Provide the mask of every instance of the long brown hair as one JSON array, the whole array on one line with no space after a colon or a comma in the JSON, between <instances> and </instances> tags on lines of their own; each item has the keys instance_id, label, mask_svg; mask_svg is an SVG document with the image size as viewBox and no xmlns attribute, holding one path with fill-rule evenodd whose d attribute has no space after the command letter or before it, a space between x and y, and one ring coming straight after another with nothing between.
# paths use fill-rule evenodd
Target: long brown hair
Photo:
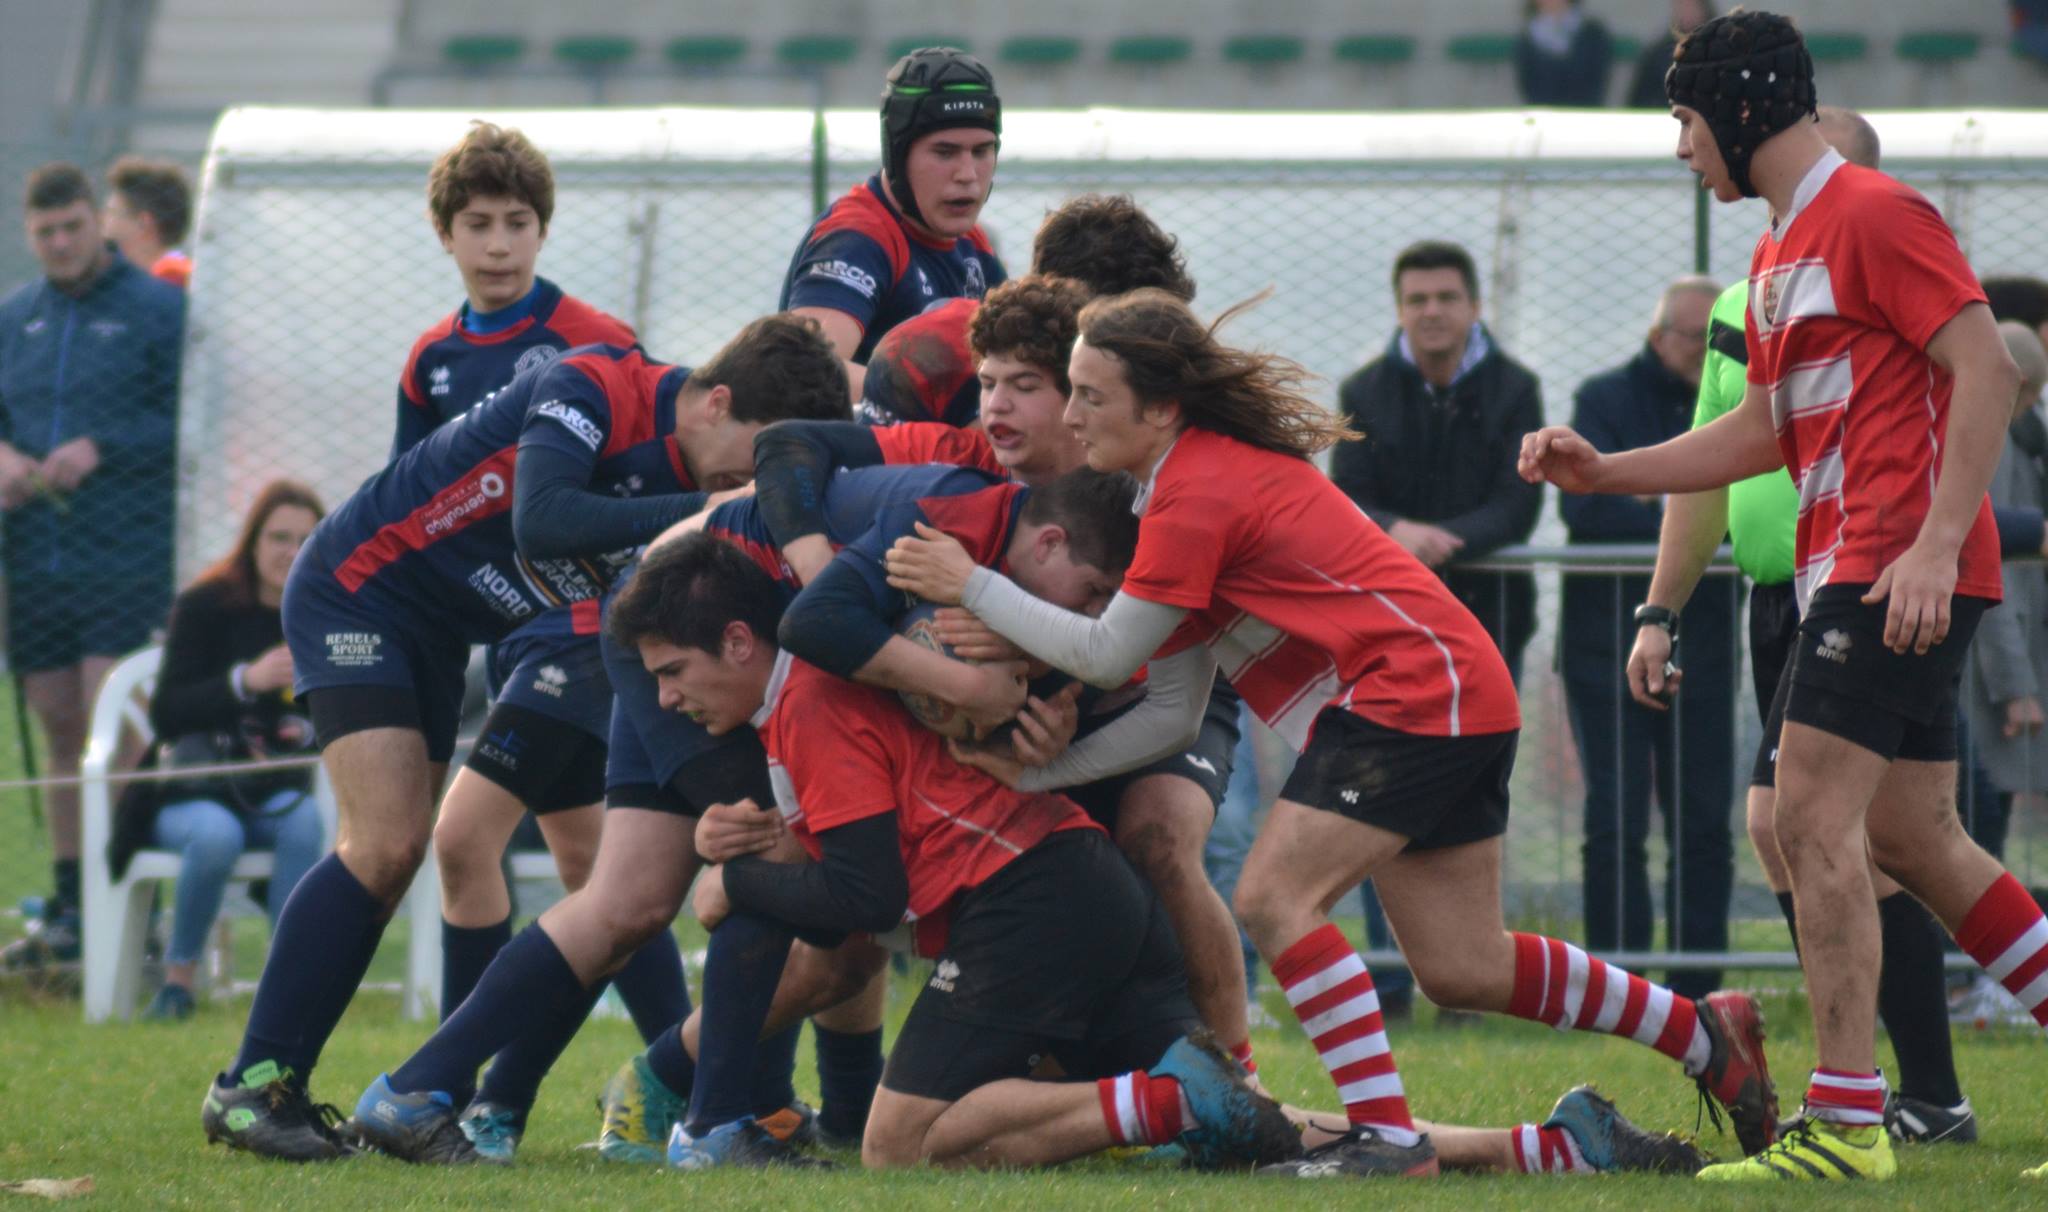
<instances>
[{"instance_id":1,"label":"long brown hair","mask_svg":"<svg viewBox=\"0 0 2048 1212\"><path fill-rule=\"evenodd\" d=\"M1178 402L1186 425L1210 430L1268 450L1306 458L1337 443L1362 437L1347 421L1304 394L1302 387L1312 376L1302 365L1277 355L1234 348L1221 343L1215 334L1225 323L1265 298L1265 293L1231 307L1205 326L1183 300L1161 289L1149 288L1091 302L1080 314L1080 338L1090 346L1118 358L1140 403Z\"/></svg>"},{"instance_id":2,"label":"long brown hair","mask_svg":"<svg viewBox=\"0 0 2048 1212\"><path fill-rule=\"evenodd\" d=\"M289 479L279 479L271 482L262 489L246 516L237 540L230 553L201 572L192 584L219 586L231 604L241 606L253 604L258 599L258 576L255 565L254 553L261 531L279 507L296 506L310 511L317 521L324 516L324 507L313 489L301 482Z\"/></svg>"}]
</instances>

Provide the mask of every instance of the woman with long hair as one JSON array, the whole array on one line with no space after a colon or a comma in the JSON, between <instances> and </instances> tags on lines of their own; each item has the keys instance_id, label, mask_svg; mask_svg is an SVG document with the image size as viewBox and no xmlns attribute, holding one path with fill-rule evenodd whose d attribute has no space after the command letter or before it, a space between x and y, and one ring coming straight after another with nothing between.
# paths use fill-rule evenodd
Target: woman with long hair
<instances>
[{"instance_id":1,"label":"woman with long hair","mask_svg":"<svg viewBox=\"0 0 2048 1212\"><path fill-rule=\"evenodd\" d=\"M202 765L311 751L311 724L291 701L292 661L283 641L280 604L285 580L296 554L325 511L310 487L280 478L260 491L229 554L199 575L174 601L150 714L160 766ZM181 852L183 861L176 884L170 945L165 956L165 982L144 1014L151 1019L185 1019L193 1013L195 969L235 862L246 849L270 849L276 854L266 902L273 923L299 877L319 858L325 840L307 768L166 781L153 794L124 799L116 839L118 868L141 843Z\"/></svg>"},{"instance_id":2,"label":"woman with long hair","mask_svg":"<svg viewBox=\"0 0 2048 1212\"><path fill-rule=\"evenodd\" d=\"M1071 360L1068 420L1097 470L1124 470L1141 479L1139 544L1121 590L1096 620L1036 600L935 532L900 541L888 560L892 584L941 603L961 603L1029 653L1095 685L1118 686L1146 662L1204 649L1253 710L1302 754L1245 863L1234 905L1328 1067L1352 1128L1295 1165L1301 1173L1435 1173L1436 1152L1411 1119L1366 965L1325 914L1339 896L1371 877L1422 991L1436 1004L1630 1036L1676 1059L1731 1115L1747 1149L1767 1144L1775 1114L1754 998L1717 993L1695 1004L1556 940L1505 930L1499 891L1509 783L1520 720L1514 686L1492 640L1437 577L1384 534L1309 462L1313 453L1358 436L1303 391L1307 372L1279 356L1229 347L1181 301L1154 290L1090 303Z\"/></svg>"}]
</instances>

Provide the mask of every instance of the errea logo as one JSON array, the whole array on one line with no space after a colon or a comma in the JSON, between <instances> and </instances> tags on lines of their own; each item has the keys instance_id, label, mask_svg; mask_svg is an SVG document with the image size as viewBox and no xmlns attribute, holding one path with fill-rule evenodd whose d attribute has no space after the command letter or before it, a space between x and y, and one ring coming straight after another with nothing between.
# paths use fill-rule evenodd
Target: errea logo
<instances>
[{"instance_id":1,"label":"errea logo","mask_svg":"<svg viewBox=\"0 0 2048 1212\"><path fill-rule=\"evenodd\" d=\"M1852 644L1852 637L1847 633L1839 629L1831 629L1822 635L1820 644L1816 646L1815 653L1820 658L1845 665L1848 658L1848 651Z\"/></svg>"},{"instance_id":2,"label":"errea logo","mask_svg":"<svg viewBox=\"0 0 2048 1212\"><path fill-rule=\"evenodd\" d=\"M941 959L936 966L933 977L929 980L929 987L945 993L952 993L961 974L961 970L955 962L949 959Z\"/></svg>"},{"instance_id":3,"label":"errea logo","mask_svg":"<svg viewBox=\"0 0 2048 1212\"><path fill-rule=\"evenodd\" d=\"M562 697L568 679L566 673L560 666L551 664L543 667L539 670L533 685L534 691L558 698Z\"/></svg>"},{"instance_id":4,"label":"errea logo","mask_svg":"<svg viewBox=\"0 0 2048 1212\"><path fill-rule=\"evenodd\" d=\"M441 396L449 394L452 389L450 367L444 365L433 368L429 376L429 396Z\"/></svg>"},{"instance_id":5,"label":"errea logo","mask_svg":"<svg viewBox=\"0 0 2048 1212\"><path fill-rule=\"evenodd\" d=\"M1348 789L1341 792L1340 795L1343 801L1348 804L1357 804L1360 800L1360 791L1353 789Z\"/></svg>"}]
</instances>

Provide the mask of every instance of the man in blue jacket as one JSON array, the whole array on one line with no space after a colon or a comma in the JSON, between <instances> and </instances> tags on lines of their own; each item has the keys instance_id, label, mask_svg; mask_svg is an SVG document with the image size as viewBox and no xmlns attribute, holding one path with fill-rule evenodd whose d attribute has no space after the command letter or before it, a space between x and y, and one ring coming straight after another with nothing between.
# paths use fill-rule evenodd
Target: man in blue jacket
<instances>
[{"instance_id":1,"label":"man in blue jacket","mask_svg":"<svg viewBox=\"0 0 2048 1212\"><path fill-rule=\"evenodd\" d=\"M115 659L143 645L165 616L171 592L175 423L184 302L183 292L130 263L104 238L90 180L74 165L56 163L32 172L25 193L26 236L45 274L0 301L0 511L4 511L4 563L8 599L7 660L45 733L51 776L76 776L93 693ZM80 834L77 789L56 786L46 791L56 887L44 940L60 958L76 953Z\"/></svg>"},{"instance_id":2,"label":"man in blue jacket","mask_svg":"<svg viewBox=\"0 0 2048 1212\"><path fill-rule=\"evenodd\" d=\"M1685 698L1672 712L1655 712L1631 700L1619 670L1636 630L1628 615L1647 595L1648 577L1579 574L1565 577L1559 645L1568 705L1586 788L1583 880L1587 945L1595 950L1647 950L1655 936L1645 849L1652 791L1662 808L1667 845L1666 914L1671 945L1687 950L1725 951L1732 872L1731 814L1734 794L1733 720L1737 578L1710 577L1681 614ZM1688 430L1705 354L1709 316L1719 288L1707 278L1685 277L1671 283L1660 298L1646 343L1626 365L1587 380L1576 394L1573 425L1603 452L1653 445ZM1574 544L1655 543L1662 517L1662 498L1564 495L1559 507ZM1673 989L1695 999L1718 987L1718 971L1690 970L1670 973Z\"/></svg>"}]
</instances>

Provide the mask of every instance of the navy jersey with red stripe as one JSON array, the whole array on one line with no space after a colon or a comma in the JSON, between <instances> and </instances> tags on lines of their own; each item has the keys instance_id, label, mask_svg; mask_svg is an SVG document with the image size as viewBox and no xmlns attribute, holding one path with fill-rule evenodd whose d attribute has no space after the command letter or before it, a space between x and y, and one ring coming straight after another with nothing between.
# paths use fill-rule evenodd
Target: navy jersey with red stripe
<instances>
[{"instance_id":1,"label":"navy jersey with red stripe","mask_svg":"<svg viewBox=\"0 0 2048 1212\"><path fill-rule=\"evenodd\" d=\"M980 387L977 362L968 344L968 327L981 302L976 298L951 299L890 329L877 344L869 361L857 418L875 426L909 422L938 422L957 427L972 426L978 416Z\"/></svg>"},{"instance_id":2,"label":"navy jersey with red stripe","mask_svg":"<svg viewBox=\"0 0 2048 1212\"><path fill-rule=\"evenodd\" d=\"M507 385L518 375L554 360L571 347L598 344L632 347L638 338L630 326L566 293L550 281L539 278L528 316L501 330L485 334L470 331L461 324L461 308L426 331L413 346L398 387L393 459L443 424Z\"/></svg>"},{"instance_id":3,"label":"navy jersey with red stripe","mask_svg":"<svg viewBox=\"0 0 2048 1212\"><path fill-rule=\"evenodd\" d=\"M842 471L829 481L824 495L825 535L837 551L856 541L883 551L901 534L910 533L905 518L930 519L918 507L923 500L980 494L998 483L995 478L976 470L936 464L879 466ZM779 583L794 591L799 585L762 519L756 497L747 495L714 507L705 520L705 531L744 550Z\"/></svg>"},{"instance_id":4,"label":"navy jersey with red stripe","mask_svg":"<svg viewBox=\"0 0 2048 1212\"><path fill-rule=\"evenodd\" d=\"M863 334L851 360L866 365L882 337L896 326L951 298L979 298L1006 279L1005 270L979 226L954 241L938 242L912 231L886 196L878 173L834 202L807 231L787 271L777 309L816 307L842 312L862 324Z\"/></svg>"},{"instance_id":5,"label":"navy jersey with red stripe","mask_svg":"<svg viewBox=\"0 0 2048 1212\"><path fill-rule=\"evenodd\" d=\"M317 559L347 593L381 590L419 611L444 619L469 643L492 643L549 608L600 598L634 552L592 552L573 558L528 560L519 553L511 526L519 450L539 445L588 466L587 491L634 498L694 491L674 437L676 400L689 369L651 361L638 347L585 346L518 376L506 387L435 431L372 478L318 527L304 559Z\"/></svg>"}]
</instances>

